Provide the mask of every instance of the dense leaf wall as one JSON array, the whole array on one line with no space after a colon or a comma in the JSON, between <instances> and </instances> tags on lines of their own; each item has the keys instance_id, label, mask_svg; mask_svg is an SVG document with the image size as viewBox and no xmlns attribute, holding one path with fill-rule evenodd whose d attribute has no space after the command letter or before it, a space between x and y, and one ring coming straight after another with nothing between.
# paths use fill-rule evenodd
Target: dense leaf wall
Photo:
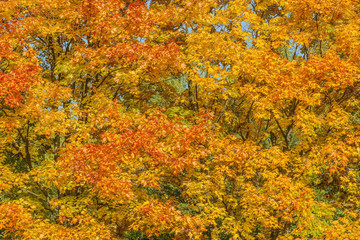
<instances>
[{"instance_id":1,"label":"dense leaf wall","mask_svg":"<svg viewBox=\"0 0 360 240\"><path fill-rule=\"evenodd\" d=\"M358 239L360 230L359 141L360 5L356 0L153 0L146 1L82 0L8 0L0 3L0 238L9 239Z\"/></svg>"}]
</instances>

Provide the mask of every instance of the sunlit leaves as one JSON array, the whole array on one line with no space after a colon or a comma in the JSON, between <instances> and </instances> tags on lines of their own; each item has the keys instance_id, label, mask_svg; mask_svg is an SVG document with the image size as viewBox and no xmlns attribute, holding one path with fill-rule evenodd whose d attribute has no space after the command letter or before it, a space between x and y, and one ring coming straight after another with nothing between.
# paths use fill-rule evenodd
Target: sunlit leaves
<instances>
[{"instance_id":1,"label":"sunlit leaves","mask_svg":"<svg viewBox=\"0 0 360 240\"><path fill-rule=\"evenodd\" d=\"M357 239L359 228L359 132L359 6L356 1L292 0L238 1L192 0L112 1L9 0L0 3L0 176L0 238L13 239L146 239Z\"/></svg>"}]
</instances>

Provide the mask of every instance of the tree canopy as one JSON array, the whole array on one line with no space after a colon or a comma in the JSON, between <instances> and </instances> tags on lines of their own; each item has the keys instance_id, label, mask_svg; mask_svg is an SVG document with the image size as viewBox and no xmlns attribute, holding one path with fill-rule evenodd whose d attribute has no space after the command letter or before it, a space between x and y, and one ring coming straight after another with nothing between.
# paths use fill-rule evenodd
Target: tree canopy
<instances>
[{"instance_id":1,"label":"tree canopy","mask_svg":"<svg viewBox=\"0 0 360 240\"><path fill-rule=\"evenodd\" d=\"M0 0L0 239L154 239L286 240L299 239L360 239L360 219L360 2L353 0L125 0Z\"/></svg>"}]
</instances>

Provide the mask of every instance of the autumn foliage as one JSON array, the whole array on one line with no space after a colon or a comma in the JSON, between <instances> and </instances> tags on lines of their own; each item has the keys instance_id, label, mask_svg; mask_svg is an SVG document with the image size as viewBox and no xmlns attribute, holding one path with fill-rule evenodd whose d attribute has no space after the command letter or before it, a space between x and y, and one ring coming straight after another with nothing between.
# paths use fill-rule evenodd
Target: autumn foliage
<instances>
[{"instance_id":1,"label":"autumn foliage","mask_svg":"<svg viewBox=\"0 0 360 240\"><path fill-rule=\"evenodd\" d=\"M123 0L0 0L0 239L207 239L232 240L360 239L360 2L352 0Z\"/></svg>"}]
</instances>

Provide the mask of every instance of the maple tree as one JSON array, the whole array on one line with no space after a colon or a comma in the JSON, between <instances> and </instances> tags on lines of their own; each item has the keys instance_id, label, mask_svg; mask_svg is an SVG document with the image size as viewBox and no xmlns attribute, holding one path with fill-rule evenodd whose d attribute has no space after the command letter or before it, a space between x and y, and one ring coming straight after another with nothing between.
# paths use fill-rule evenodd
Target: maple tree
<instances>
[{"instance_id":1,"label":"maple tree","mask_svg":"<svg viewBox=\"0 0 360 240\"><path fill-rule=\"evenodd\" d=\"M360 228L359 102L360 4L353 0L154 0L149 1L79 0L7 0L0 2L0 238L7 239L358 239Z\"/></svg>"}]
</instances>

